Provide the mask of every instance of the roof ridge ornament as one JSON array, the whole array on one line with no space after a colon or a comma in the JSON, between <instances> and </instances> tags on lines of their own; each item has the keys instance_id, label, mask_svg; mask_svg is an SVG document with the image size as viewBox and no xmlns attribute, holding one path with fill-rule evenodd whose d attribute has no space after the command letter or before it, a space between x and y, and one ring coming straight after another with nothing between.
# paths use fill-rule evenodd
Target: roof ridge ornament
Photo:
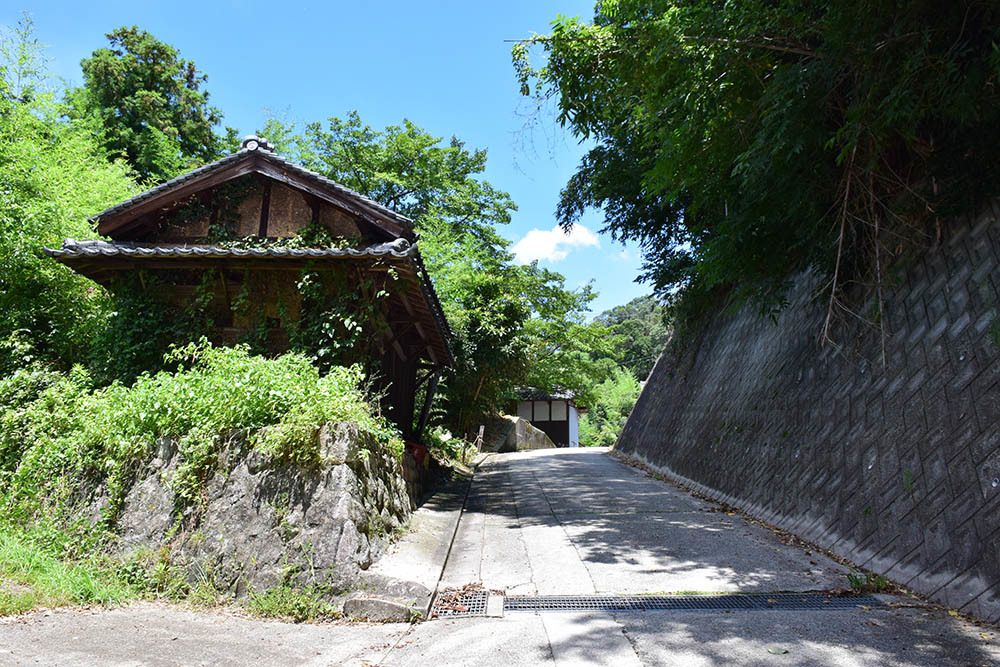
<instances>
[{"instance_id":1,"label":"roof ridge ornament","mask_svg":"<svg viewBox=\"0 0 1000 667\"><path fill-rule=\"evenodd\" d=\"M270 152L274 152L274 146L264 138L256 135L247 135L242 141L240 150L254 151L259 150Z\"/></svg>"}]
</instances>

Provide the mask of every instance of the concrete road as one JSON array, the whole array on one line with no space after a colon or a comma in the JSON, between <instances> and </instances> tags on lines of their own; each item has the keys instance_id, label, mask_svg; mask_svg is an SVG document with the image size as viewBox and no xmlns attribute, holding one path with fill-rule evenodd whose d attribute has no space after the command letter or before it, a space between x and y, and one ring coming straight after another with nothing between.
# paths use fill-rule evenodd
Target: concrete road
<instances>
[{"instance_id":1,"label":"concrete road","mask_svg":"<svg viewBox=\"0 0 1000 667\"><path fill-rule=\"evenodd\" d=\"M847 586L846 569L826 557L782 545L768 529L755 525L612 458L605 449L581 448L494 455L477 472L440 586L456 588L473 581L512 594L564 594L823 590Z\"/></svg>"},{"instance_id":2,"label":"concrete road","mask_svg":"<svg viewBox=\"0 0 1000 667\"><path fill-rule=\"evenodd\" d=\"M139 604L111 611L66 610L0 621L0 665L249 665L504 665L614 665L677 665L1000 666L1000 632L952 616L944 609L886 595L887 606L845 611L749 611L609 613L508 613L505 617L439 619L417 624L354 624L296 625L253 620L222 612L195 612L163 605ZM771 531L622 464L598 449L548 451L491 457L477 472L441 582L441 588L478 583L510 594L564 594L818 590L846 586L845 569L824 556L782 543Z\"/></svg>"}]
</instances>

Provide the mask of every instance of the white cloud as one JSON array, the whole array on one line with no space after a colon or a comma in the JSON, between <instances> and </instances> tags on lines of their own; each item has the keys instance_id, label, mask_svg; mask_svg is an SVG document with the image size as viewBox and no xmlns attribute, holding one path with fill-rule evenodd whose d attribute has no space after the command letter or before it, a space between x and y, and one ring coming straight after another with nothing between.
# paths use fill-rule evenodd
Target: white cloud
<instances>
[{"instance_id":1,"label":"white cloud","mask_svg":"<svg viewBox=\"0 0 1000 667\"><path fill-rule=\"evenodd\" d=\"M577 223L573 225L570 233L566 233L557 225L550 230L533 229L514 245L512 249L517 261L523 264L529 263L535 260L548 260L552 262L557 262L566 258L571 249L579 247L600 247L600 243L596 234L582 224Z\"/></svg>"}]
</instances>

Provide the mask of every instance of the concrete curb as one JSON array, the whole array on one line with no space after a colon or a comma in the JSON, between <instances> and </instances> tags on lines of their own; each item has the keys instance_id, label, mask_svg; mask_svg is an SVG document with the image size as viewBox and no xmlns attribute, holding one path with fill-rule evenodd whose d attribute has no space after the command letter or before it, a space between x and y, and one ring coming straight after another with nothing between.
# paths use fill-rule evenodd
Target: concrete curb
<instances>
[{"instance_id":1,"label":"concrete curb","mask_svg":"<svg viewBox=\"0 0 1000 667\"><path fill-rule=\"evenodd\" d=\"M448 532L447 548L437 573L434 588L423 614L423 619L427 621L430 617L430 609L439 592L438 589L455 541L458 529L476 473L483 462L489 457L491 453L479 453L471 465L472 471L467 480L462 497L461 505Z\"/></svg>"},{"instance_id":2,"label":"concrete curb","mask_svg":"<svg viewBox=\"0 0 1000 667\"><path fill-rule=\"evenodd\" d=\"M472 474L452 480L413 513L407 530L403 537L390 551L362 576L363 591L349 598L344 605L344 615L375 621L411 621L417 619L427 619L452 548L461 518L476 471L489 454L478 455L472 464Z\"/></svg>"}]
</instances>

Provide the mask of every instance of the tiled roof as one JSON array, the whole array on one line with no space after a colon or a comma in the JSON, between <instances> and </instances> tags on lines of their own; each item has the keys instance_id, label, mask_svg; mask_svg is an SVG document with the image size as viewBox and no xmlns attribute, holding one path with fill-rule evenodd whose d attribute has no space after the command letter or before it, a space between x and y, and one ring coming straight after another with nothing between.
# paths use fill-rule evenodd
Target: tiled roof
<instances>
[{"instance_id":1,"label":"tiled roof","mask_svg":"<svg viewBox=\"0 0 1000 667\"><path fill-rule=\"evenodd\" d=\"M414 222L409 218L396 212L369 198L318 173L300 166L272 152L267 143L254 137L247 137L239 151L165 182L109 208L90 218L90 221L95 222L102 218L121 212L146 200L225 167L253 155L271 162L304 179L309 180L340 195L356 201L411 230Z\"/></svg>"},{"instance_id":2,"label":"tiled roof","mask_svg":"<svg viewBox=\"0 0 1000 667\"><path fill-rule=\"evenodd\" d=\"M537 388L531 387L523 387L516 390L518 395L521 400L564 400L573 401L575 397L574 391L569 390L556 390L551 392L547 392Z\"/></svg>"},{"instance_id":3,"label":"tiled roof","mask_svg":"<svg viewBox=\"0 0 1000 667\"><path fill-rule=\"evenodd\" d=\"M303 259L326 258L367 259L404 259L411 268L413 277L442 336L441 343L449 360L454 360L450 342L452 332L419 254L416 243L411 243L401 237L391 242L374 245L362 249L346 248L289 248L285 247L233 248L211 245L160 245L137 242L66 239L60 249L43 248L47 255L72 266L91 257L162 259L195 258L214 259Z\"/></svg>"},{"instance_id":4,"label":"tiled roof","mask_svg":"<svg viewBox=\"0 0 1000 667\"><path fill-rule=\"evenodd\" d=\"M343 248L294 248L282 247L238 248L213 245L153 245L134 242L66 239L60 249L43 248L45 253L53 258L104 257L124 256L129 257L162 257L167 258L190 257L223 258L227 257L270 258L308 258L333 257L378 258L385 257L404 258L416 255L416 244L411 244L405 239L400 238L392 242L374 245L363 249Z\"/></svg>"}]
</instances>

